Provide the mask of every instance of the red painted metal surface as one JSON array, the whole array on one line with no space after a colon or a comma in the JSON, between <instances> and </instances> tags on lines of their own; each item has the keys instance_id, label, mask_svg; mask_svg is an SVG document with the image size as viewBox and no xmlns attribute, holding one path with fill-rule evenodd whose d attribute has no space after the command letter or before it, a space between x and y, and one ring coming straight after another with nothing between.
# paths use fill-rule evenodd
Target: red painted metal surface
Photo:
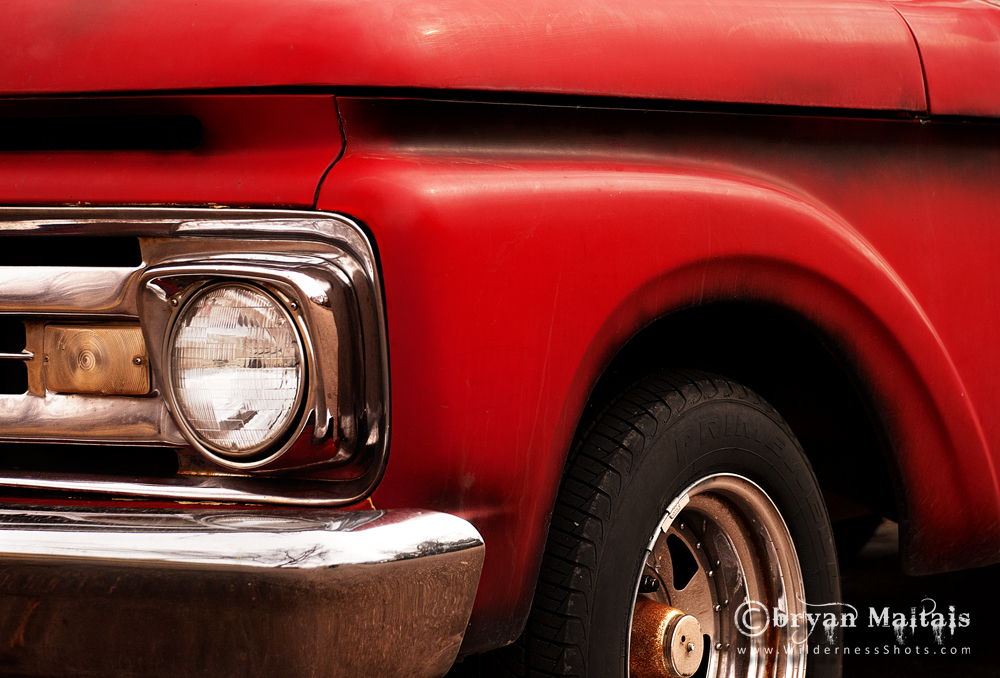
<instances>
[{"instance_id":1,"label":"red painted metal surface","mask_svg":"<svg viewBox=\"0 0 1000 678\"><path fill-rule=\"evenodd\" d=\"M226 1L156 0L140 3L100 0L7 0L0 13L0 95L137 91L301 85L403 87L544 92L650 98L925 111L924 89L917 52L906 25L892 8L879 0L721 0L709 3L702 0L554 0L467 2L463 0L230 0Z\"/></svg>"},{"instance_id":2,"label":"red painted metal surface","mask_svg":"<svg viewBox=\"0 0 1000 678\"><path fill-rule=\"evenodd\" d=\"M926 78L931 115L946 115L1000 117L1000 6L980 0L891 0L893 4L910 26L918 45Z\"/></svg>"},{"instance_id":3,"label":"red painted metal surface","mask_svg":"<svg viewBox=\"0 0 1000 678\"><path fill-rule=\"evenodd\" d=\"M506 125L477 106L385 104L362 100L339 100L348 140L346 154L325 179L318 206L360 217L376 234L384 272L393 379L393 442L388 472L374 497L378 507L419 506L455 512L472 520L490 545L466 650L488 647L513 638L534 585L535 570L564 456L590 388L617 347L644 325L671 310L718 300L757 300L780 306L818 326L853 361L891 436L903 482L911 527L909 557L914 568L926 571L992 561L1000 547L1000 514L993 452L1000 442L1000 396L993 377L1000 371L1000 295L993 263L1000 254L1000 217L994 200L1000 180L1000 132L991 125L654 113L608 113L580 129L568 112L532 127L528 114Z\"/></svg>"},{"instance_id":4,"label":"red painted metal surface","mask_svg":"<svg viewBox=\"0 0 1000 678\"><path fill-rule=\"evenodd\" d=\"M5 117L190 115L198 117L203 131L201 144L193 150L121 150L25 151L0 153L0 204L17 205L84 204L207 204L269 206L313 206L320 179L344 148L333 97L328 95L230 96L32 100L0 99L0 125Z\"/></svg>"}]
</instances>

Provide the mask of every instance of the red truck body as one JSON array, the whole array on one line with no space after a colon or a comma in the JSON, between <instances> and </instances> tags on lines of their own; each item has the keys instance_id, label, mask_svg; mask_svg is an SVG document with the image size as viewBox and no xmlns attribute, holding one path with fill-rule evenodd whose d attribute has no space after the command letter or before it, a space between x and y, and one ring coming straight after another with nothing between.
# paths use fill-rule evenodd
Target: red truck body
<instances>
[{"instance_id":1,"label":"red truck body","mask_svg":"<svg viewBox=\"0 0 1000 678\"><path fill-rule=\"evenodd\" d=\"M563 468L583 411L610 364L656 324L698 309L739 307L797 324L830 354L869 419L877 446L847 438L814 453L801 432L807 454L866 473L870 465L885 468L895 488L883 487L903 526L905 562L912 572L928 573L1000 561L1000 292L995 265L1000 249L1000 8L985 2L847 0L820 2L593 0L473 3L462 0L155 2L15 2L6 3L0 25L0 116L191 115L201 121L203 143L193 150L57 150L0 152L0 204L17 207L162 205L296 208L343 214L366 226L377 249L383 283L391 381L392 435L387 471L370 499L378 509L431 509L464 517L482 533L487 554L462 652L485 651L513 641L523 629ZM758 328L733 322L727 341L737 345ZM656 361L687 365L668 342Z\"/></svg>"}]
</instances>

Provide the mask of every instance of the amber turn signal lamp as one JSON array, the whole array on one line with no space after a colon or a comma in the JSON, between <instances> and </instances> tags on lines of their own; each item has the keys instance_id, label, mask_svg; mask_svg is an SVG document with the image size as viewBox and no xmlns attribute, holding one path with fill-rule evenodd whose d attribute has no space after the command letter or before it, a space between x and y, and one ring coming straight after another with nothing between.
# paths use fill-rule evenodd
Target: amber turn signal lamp
<instances>
[{"instance_id":1,"label":"amber turn signal lamp","mask_svg":"<svg viewBox=\"0 0 1000 678\"><path fill-rule=\"evenodd\" d=\"M46 388L51 392L78 394L141 395L150 391L150 375L145 345L139 326L75 326L49 325L44 328L45 378Z\"/></svg>"}]
</instances>

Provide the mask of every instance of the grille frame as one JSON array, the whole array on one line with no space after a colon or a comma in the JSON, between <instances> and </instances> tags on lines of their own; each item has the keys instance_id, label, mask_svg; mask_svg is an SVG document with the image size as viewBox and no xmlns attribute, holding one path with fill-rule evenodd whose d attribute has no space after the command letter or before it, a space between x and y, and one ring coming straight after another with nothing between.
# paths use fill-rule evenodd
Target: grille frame
<instances>
[{"instance_id":1,"label":"grille frame","mask_svg":"<svg viewBox=\"0 0 1000 678\"><path fill-rule=\"evenodd\" d=\"M180 472L175 478L134 478L0 470L0 486L195 500L220 500L331 506L353 504L368 495L383 475L389 444L389 385L385 315L377 259L366 232L354 221L340 214L283 210L64 207L31 209L0 207L0 247L5 236L44 235L138 236L144 261L135 268L0 267L0 314L21 317L28 324L76 322L141 322L152 365L152 392L144 397L59 395L39 387L37 359L26 364L37 373L27 394L0 396L0 441L82 444L171 446L177 450ZM151 286L153 280L195 290L212 280L240 279L243 275L301 307L308 365L325 365L327 388L323 388L323 372L310 371L308 404L298 426L281 451L261 463L228 465L203 454L172 416L160 360L167 336L162 321L170 316L169 300ZM301 278L322 279L334 292L325 299L310 299ZM309 329L338 327L332 359ZM26 352L44 353L29 340Z\"/></svg>"}]
</instances>

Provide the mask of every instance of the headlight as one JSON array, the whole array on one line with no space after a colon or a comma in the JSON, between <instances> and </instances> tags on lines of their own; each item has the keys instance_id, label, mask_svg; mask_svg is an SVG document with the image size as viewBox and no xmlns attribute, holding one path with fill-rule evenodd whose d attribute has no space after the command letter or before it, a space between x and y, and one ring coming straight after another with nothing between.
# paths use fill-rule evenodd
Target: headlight
<instances>
[{"instance_id":1,"label":"headlight","mask_svg":"<svg viewBox=\"0 0 1000 678\"><path fill-rule=\"evenodd\" d=\"M204 446L223 457L242 458L256 455L273 446L297 420L303 395L305 378L302 340L291 316L272 295L260 288L240 283L222 283L206 287L191 298L178 315L170 337L170 381L175 402L183 419Z\"/></svg>"}]
</instances>

